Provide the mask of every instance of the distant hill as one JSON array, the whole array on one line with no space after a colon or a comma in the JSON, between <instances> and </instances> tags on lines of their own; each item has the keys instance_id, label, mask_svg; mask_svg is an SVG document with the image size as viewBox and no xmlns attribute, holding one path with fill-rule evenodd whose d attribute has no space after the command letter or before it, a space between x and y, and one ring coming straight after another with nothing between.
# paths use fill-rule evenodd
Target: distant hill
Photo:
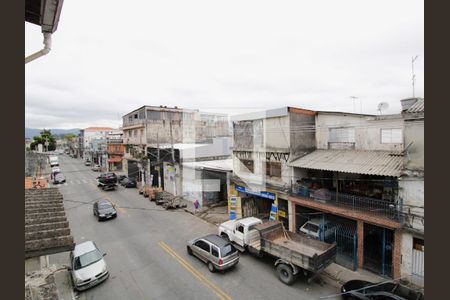
<instances>
[{"instance_id":1,"label":"distant hill","mask_svg":"<svg viewBox=\"0 0 450 300\"><path fill-rule=\"evenodd\" d=\"M47 129L50 130L52 134L57 135L71 133L78 135L80 131L80 129ZM27 138L31 139L35 136L39 136L42 129L30 128L25 128L25 138Z\"/></svg>"}]
</instances>

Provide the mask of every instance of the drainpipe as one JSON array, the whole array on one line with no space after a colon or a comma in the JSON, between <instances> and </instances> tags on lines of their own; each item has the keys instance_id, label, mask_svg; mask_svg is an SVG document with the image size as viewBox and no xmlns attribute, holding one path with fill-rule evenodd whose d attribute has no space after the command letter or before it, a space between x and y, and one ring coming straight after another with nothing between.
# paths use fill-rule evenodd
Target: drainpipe
<instances>
[{"instance_id":1,"label":"drainpipe","mask_svg":"<svg viewBox=\"0 0 450 300\"><path fill-rule=\"evenodd\" d=\"M44 32L43 35L44 35L44 39L43 44L44 42L44 48L41 50L37 52L32 54L25 58L25 64L26 64L36 59L49 53L51 49L51 33Z\"/></svg>"}]
</instances>

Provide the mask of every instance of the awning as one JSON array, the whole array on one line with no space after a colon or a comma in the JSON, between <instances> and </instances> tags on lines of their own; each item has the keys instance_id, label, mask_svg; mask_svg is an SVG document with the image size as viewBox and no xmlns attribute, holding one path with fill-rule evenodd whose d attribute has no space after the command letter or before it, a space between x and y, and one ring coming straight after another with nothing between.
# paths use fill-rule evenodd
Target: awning
<instances>
[{"instance_id":1,"label":"awning","mask_svg":"<svg viewBox=\"0 0 450 300\"><path fill-rule=\"evenodd\" d=\"M390 176L399 177L402 170L404 162L404 157L400 152L380 151L368 151L346 150L317 150L309 154L291 162L287 165L294 167L350 173L364 174L384 176Z\"/></svg>"}]
</instances>

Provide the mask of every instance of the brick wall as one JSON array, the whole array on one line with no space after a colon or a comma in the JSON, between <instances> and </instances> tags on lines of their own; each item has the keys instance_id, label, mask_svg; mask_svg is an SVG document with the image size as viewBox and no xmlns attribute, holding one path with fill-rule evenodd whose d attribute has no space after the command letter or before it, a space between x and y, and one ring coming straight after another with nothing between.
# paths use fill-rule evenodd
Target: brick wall
<instances>
[{"instance_id":1,"label":"brick wall","mask_svg":"<svg viewBox=\"0 0 450 300\"><path fill-rule=\"evenodd\" d=\"M400 230L395 230L394 233L394 245L392 262L393 266L393 278L396 279L400 278L401 274L401 245L402 235Z\"/></svg>"}]
</instances>

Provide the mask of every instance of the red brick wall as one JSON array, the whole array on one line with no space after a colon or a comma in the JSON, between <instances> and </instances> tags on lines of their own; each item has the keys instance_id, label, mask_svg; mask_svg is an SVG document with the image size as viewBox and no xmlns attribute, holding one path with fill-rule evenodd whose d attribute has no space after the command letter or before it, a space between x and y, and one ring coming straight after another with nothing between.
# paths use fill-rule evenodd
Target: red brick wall
<instances>
[{"instance_id":1,"label":"red brick wall","mask_svg":"<svg viewBox=\"0 0 450 300\"><path fill-rule=\"evenodd\" d=\"M402 235L400 230L395 230L394 233L394 245L392 262L393 264L393 278L396 279L400 278L401 274L401 245Z\"/></svg>"},{"instance_id":2,"label":"red brick wall","mask_svg":"<svg viewBox=\"0 0 450 300\"><path fill-rule=\"evenodd\" d=\"M357 254L358 268L363 268L364 258L364 222L360 220L358 220L357 223Z\"/></svg>"}]
</instances>

